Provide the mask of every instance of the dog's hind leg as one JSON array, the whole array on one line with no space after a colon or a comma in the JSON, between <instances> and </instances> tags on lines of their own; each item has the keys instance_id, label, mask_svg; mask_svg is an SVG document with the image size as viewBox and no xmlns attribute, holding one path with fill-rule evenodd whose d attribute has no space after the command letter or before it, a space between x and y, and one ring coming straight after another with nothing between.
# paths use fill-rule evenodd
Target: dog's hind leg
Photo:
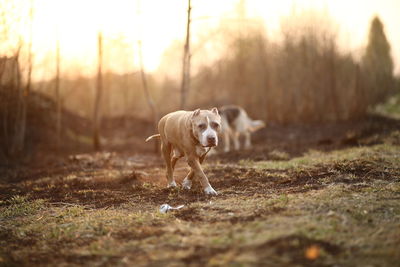
<instances>
[{"instance_id":1,"label":"dog's hind leg","mask_svg":"<svg viewBox=\"0 0 400 267\"><path fill-rule=\"evenodd\" d=\"M177 157L174 155L171 160L171 164L172 172L174 171L176 163L181 157Z\"/></svg>"},{"instance_id":2,"label":"dog's hind leg","mask_svg":"<svg viewBox=\"0 0 400 267\"><path fill-rule=\"evenodd\" d=\"M173 170L171 156L172 145L169 143L162 142L161 145L162 154L164 158L166 165L167 171L167 175L168 187L175 187L177 186L175 181L173 177Z\"/></svg>"},{"instance_id":3,"label":"dog's hind leg","mask_svg":"<svg viewBox=\"0 0 400 267\"><path fill-rule=\"evenodd\" d=\"M176 163L179 159L183 157L183 153L179 151L179 150L175 148L174 150L173 148L173 154L171 162L172 172L174 172L175 167Z\"/></svg>"}]
</instances>

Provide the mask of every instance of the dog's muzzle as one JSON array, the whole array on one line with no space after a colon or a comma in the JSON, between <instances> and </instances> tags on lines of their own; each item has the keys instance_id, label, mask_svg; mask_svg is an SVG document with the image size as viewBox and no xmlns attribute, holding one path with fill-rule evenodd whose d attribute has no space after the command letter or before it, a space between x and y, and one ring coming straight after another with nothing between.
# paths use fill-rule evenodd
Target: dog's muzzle
<instances>
[{"instance_id":1,"label":"dog's muzzle","mask_svg":"<svg viewBox=\"0 0 400 267\"><path fill-rule=\"evenodd\" d=\"M217 146L217 138L212 136L208 136L210 137L207 137L207 147L212 147Z\"/></svg>"}]
</instances>

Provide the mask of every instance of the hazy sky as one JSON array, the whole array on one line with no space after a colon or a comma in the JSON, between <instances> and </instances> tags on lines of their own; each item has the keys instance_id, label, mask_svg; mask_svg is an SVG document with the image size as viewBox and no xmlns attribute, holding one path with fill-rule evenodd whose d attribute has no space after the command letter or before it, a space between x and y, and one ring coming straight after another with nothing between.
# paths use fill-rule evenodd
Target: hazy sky
<instances>
[{"instance_id":1,"label":"hazy sky","mask_svg":"<svg viewBox=\"0 0 400 267\"><path fill-rule=\"evenodd\" d=\"M33 48L36 54L35 62L42 62L47 59L51 61L51 54L53 56L57 35L61 43L61 50L66 66L78 65L83 73L93 73L96 62L96 36L99 29L103 31L105 36L109 39L123 39L127 47L135 46L138 38L143 39L143 50L146 68L150 71L157 69L161 57L165 48L169 47L174 40L184 40L187 1L181 0L144 0L140 1L132 0L34 0L35 10L33 29ZM347 48L358 55L366 45L370 20L374 15L378 15L384 23L386 33L392 47L392 55L395 61L395 72L400 75L400 0L394 0L284 0L274 1L256 0L246 0L247 16L251 18L259 18L265 22L269 37L273 37L278 35L282 16L288 16L310 9L318 10L331 17L338 26L340 35L340 45ZM193 10L193 42L196 42L196 36L201 30L217 26L222 18L233 18L237 16L236 7L238 1L226 0L192 0ZM29 6L30 1L26 0L26 5ZM46 76L44 71L41 75Z\"/></svg>"}]
</instances>

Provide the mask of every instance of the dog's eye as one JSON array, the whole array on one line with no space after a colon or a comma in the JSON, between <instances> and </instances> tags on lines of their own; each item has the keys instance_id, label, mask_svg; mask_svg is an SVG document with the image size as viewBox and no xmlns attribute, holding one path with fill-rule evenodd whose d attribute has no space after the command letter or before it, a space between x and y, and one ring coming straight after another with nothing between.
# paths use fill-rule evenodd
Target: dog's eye
<instances>
[{"instance_id":1,"label":"dog's eye","mask_svg":"<svg viewBox=\"0 0 400 267\"><path fill-rule=\"evenodd\" d=\"M206 128L206 124L202 123L203 124L199 124L198 127L200 129L205 129Z\"/></svg>"},{"instance_id":2,"label":"dog's eye","mask_svg":"<svg viewBox=\"0 0 400 267\"><path fill-rule=\"evenodd\" d=\"M218 129L220 126L218 123L214 122L213 123L212 121L211 126L213 129Z\"/></svg>"}]
</instances>

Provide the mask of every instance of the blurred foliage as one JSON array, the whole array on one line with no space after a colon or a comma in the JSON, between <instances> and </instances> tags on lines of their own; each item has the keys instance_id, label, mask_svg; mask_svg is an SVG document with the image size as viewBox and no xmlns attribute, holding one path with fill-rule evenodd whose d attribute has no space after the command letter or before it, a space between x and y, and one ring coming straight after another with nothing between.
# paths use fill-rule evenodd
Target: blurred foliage
<instances>
[{"instance_id":1,"label":"blurred foliage","mask_svg":"<svg viewBox=\"0 0 400 267\"><path fill-rule=\"evenodd\" d=\"M251 28L235 35L229 34L225 39L227 50L214 65L205 63L196 75L192 96L193 107L200 105L215 105L235 103L245 107L251 115L271 122L284 123L308 123L356 119L365 115L369 107L384 100L390 90L394 89L393 76L393 64L389 52L389 46L383 32L382 24L373 21L369 44L361 66L350 53L342 52L339 48L337 35L329 19L313 15L314 19L305 20L303 16L286 19L290 21L282 29L283 40L276 42L269 40L265 35L265 30L258 28ZM382 60L379 64L373 63L377 60Z\"/></svg>"},{"instance_id":2,"label":"blurred foliage","mask_svg":"<svg viewBox=\"0 0 400 267\"><path fill-rule=\"evenodd\" d=\"M317 123L359 119L378 104L383 102L400 88L399 82L393 75L393 61L390 54L390 45L384 33L384 27L379 18L375 17L371 23L368 43L360 62L339 46L338 33L334 23L329 17L316 13L307 13L283 19L281 25L281 38L269 38L263 22L242 17L240 23L222 22L218 27L202 34L200 38L193 43L192 62L191 88L189 92L188 109L205 108L227 104L236 104L245 108L251 117L274 123L286 124L291 123ZM114 40L110 46L106 46L106 56L107 60L103 77L104 95L101 112L103 117L130 116L137 118L150 118L151 112L145 100L141 81L137 71L131 69L130 58L132 53L121 40ZM26 67L17 52L13 57L0 57L0 136L1 154L8 155L12 149L13 136L17 133L15 125L15 117L18 113L22 97L22 89L25 85L23 74ZM69 123L63 114L63 124L75 131L77 136L84 134L78 129L84 127L87 135L93 113L95 77L85 77L76 69L71 68L60 78L62 109L77 116L78 123ZM161 115L179 108L182 43L174 42L163 57L158 72L148 73L148 86ZM52 136L55 125L55 79L37 82L33 86L34 91L28 102L27 143L37 143L41 136ZM120 73L109 72L108 64L120 65L122 69ZM394 98L387 107L390 111L398 109L398 101ZM34 97L36 92L42 93L45 97ZM39 128L45 131L32 131Z\"/></svg>"},{"instance_id":3,"label":"blurred foliage","mask_svg":"<svg viewBox=\"0 0 400 267\"><path fill-rule=\"evenodd\" d=\"M371 23L368 40L368 44L364 55L362 59L362 64L366 82L372 103L381 102L387 97L387 95L393 91L394 84L393 73L393 61L390 54L390 45L387 39L384 31L384 27L381 21L378 17L374 17Z\"/></svg>"}]
</instances>

